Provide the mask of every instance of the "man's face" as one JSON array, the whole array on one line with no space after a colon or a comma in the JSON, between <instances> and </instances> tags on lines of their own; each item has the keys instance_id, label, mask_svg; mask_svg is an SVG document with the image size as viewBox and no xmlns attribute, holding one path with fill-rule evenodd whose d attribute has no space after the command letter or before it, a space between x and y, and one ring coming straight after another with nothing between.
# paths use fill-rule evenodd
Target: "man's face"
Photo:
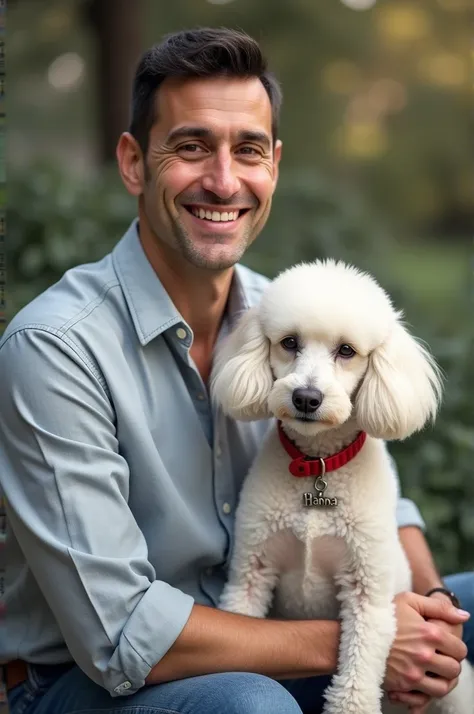
<instances>
[{"instance_id":1,"label":"man's face","mask_svg":"<svg viewBox=\"0 0 474 714\"><path fill-rule=\"evenodd\" d=\"M156 239L175 251L194 266L214 270L221 270L236 264L265 225L276 185L281 148L280 141L273 147L271 129L272 118L270 100L264 87L257 78L237 79L223 77L208 79L166 80L157 92L157 119L151 130L147 158L147 178L143 187L142 206L147 221Z\"/></svg>"}]
</instances>

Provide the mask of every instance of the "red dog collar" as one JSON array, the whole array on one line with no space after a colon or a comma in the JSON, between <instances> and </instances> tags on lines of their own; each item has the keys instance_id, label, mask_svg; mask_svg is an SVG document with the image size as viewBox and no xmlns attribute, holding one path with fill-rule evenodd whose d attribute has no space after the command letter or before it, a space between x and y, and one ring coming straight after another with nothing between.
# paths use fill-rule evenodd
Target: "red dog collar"
<instances>
[{"instance_id":1,"label":"red dog collar","mask_svg":"<svg viewBox=\"0 0 474 714\"><path fill-rule=\"evenodd\" d=\"M341 451L329 457L324 458L320 457L313 458L306 455L300 451L284 432L280 421L278 421L278 432L281 443L286 451L293 459L289 465L289 470L292 475L297 477L310 476L323 477L326 472L330 472L341 468L353 459L363 447L367 436L366 432L361 431L357 437L351 444Z\"/></svg>"}]
</instances>

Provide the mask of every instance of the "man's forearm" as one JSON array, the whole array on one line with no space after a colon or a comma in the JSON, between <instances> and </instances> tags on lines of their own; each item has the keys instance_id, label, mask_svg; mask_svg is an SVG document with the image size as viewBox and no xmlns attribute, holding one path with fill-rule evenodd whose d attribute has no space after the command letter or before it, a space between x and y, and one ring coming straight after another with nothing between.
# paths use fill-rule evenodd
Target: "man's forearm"
<instances>
[{"instance_id":1,"label":"man's forearm","mask_svg":"<svg viewBox=\"0 0 474 714\"><path fill-rule=\"evenodd\" d=\"M432 555L423 533L417 526L407 526L399 529L399 536L411 567L413 579L413 591L423 595L433 588L442 586L442 581L434 563Z\"/></svg>"},{"instance_id":2,"label":"man's forearm","mask_svg":"<svg viewBox=\"0 0 474 714\"><path fill-rule=\"evenodd\" d=\"M340 629L339 623L334 621L298 620L284 621L243 616L195 604L188 621L173 646L151 671L146 680L147 685L210 673L232 671L245 671L263 674L278 679L306 677L333 673L336 669Z\"/></svg>"}]
</instances>

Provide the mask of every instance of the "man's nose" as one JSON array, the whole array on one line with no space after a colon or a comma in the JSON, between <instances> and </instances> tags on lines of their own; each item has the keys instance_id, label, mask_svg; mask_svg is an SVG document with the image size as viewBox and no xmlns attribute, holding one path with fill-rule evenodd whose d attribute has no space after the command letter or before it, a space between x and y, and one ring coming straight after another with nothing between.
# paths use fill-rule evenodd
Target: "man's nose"
<instances>
[{"instance_id":1,"label":"man's nose","mask_svg":"<svg viewBox=\"0 0 474 714\"><path fill-rule=\"evenodd\" d=\"M300 388L293 391L292 398L293 404L298 411L307 414L315 413L320 406L324 398L322 392L317 389L308 389Z\"/></svg>"},{"instance_id":2,"label":"man's nose","mask_svg":"<svg viewBox=\"0 0 474 714\"><path fill-rule=\"evenodd\" d=\"M234 163L230 155L225 155L219 154L207 166L202 180L202 184L204 189L213 193L222 199L228 199L237 193L241 187L240 181L236 175Z\"/></svg>"}]
</instances>

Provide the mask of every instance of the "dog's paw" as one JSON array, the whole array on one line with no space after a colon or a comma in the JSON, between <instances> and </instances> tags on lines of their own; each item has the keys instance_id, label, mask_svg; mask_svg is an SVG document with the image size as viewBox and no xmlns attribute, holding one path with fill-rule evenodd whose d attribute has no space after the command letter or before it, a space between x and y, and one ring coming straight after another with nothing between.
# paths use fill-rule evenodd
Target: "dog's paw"
<instances>
[{"instance_id":1,"label":"dog's paw","mask_svg":"<svg viewBox=\"0 0 474 714\"><path fill-rule=\"evenodd\" d=\"M266 614L262 614L261 610L253 604L248 602L246 603L240 602L237 604L229 604L219 605L219 609L236 614L246 615L251 617L264 618Z\"/></svg>"},{"instance_id":2,"label":"dog's paw","mask_svg":"<svg viewBox=\"0 0 474 714\"><path fill-rule=\"evenodd\" d=\"M217 608L219 609L236 614L238 614L262 618L266 616L258 602L248 598L245 593L234 592L222 597Z\"/></svg>"},{"instance_id":3,"label":"dog's paw","mask_svg":"<svg viewBox=\"0 0 474 714\"><path fill-rule=\"evenodd\" d=\"M266 617L267 609L264 601L265 599L257 589L249 587L247 584L228 584L225 587L220 599L218 608L226 611L249 616L262 618Z\"/></svg>"}]
</instances>

